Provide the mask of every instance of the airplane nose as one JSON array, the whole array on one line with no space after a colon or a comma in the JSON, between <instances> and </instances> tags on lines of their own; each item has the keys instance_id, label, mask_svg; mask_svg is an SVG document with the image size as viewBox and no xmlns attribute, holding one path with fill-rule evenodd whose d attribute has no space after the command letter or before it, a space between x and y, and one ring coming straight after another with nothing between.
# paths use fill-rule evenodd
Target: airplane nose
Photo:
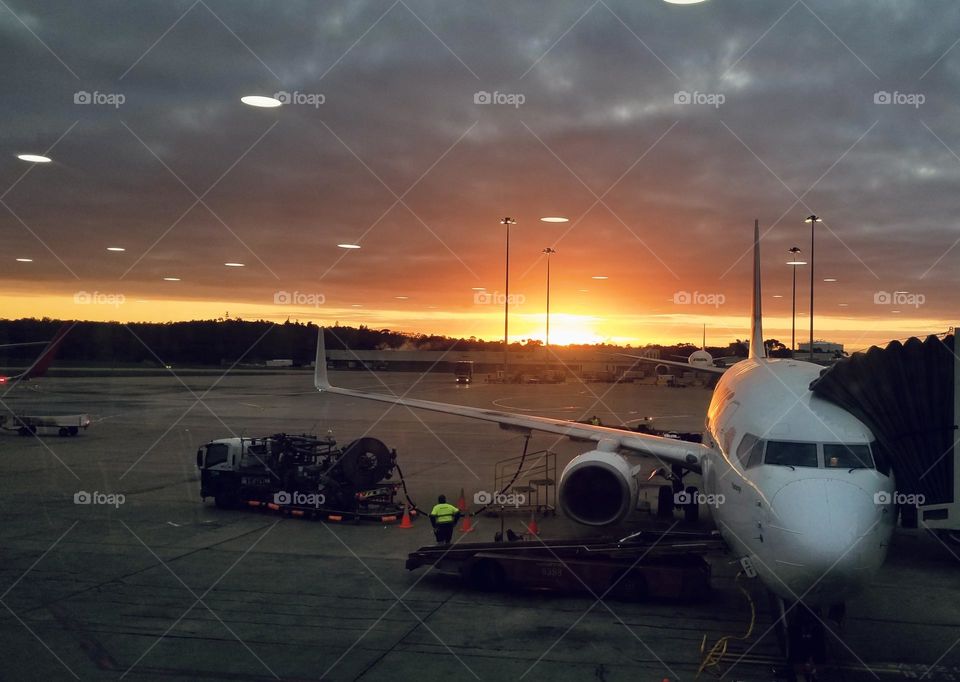
<instances>
[{"instance_id":1,"label":"airplane nose","mask_svg":"<svg viewBox=\"0 0 960 682\"><path fill-rule=\"evenodd\" d=\"M797 597L806 594L805 601L816 601L818 596L828 601L843 593L854 590L879 563L877 559L878 549L869 537L877 527L881 512L870 494L855 484L836 479L810 478L791 482L780 489L771 500L772 514L765 533L772 545L775 566L770 566Z\"/></svg>"}]
</instances>

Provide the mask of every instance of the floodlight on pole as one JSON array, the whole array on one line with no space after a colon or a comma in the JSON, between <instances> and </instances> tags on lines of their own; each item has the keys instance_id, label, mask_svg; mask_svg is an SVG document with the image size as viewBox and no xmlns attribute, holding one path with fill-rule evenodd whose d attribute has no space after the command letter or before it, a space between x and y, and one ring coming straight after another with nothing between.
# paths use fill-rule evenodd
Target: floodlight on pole
<instances>
[{"instance_id":1,"label":"floodlight on pole","mask_svg":"<svg viewBox=\"0 0 960 682\"><path fill-rule=\"evenodd\" d=\"M814 261L815 227L818 222L822 222L821 218L814 214L812 214L803 221L811 224L810 269L810 301L809 322L810 326L809 339L809 345L810 361L813 362L814 344Z\"/></svg>"},{"instance_id":2,"label":"floodlight on pole","mask_svg":"<svg viewBox=\"0 0 960 682\"><path fill-rule=\"evenodd\" d=\"M796 320L796 267L799 265L804 265L807 263L800 259L801 248L794 246L788 250L792 258L786 263L792 267L792 324L791 349L792 354L796 349L796 328L795 324Z\"/></svg>"},{"instance_id":3,"label":"floodlight on pole","mask_svg":"<svg viewBox=\"0 0 960 682\"><path fill-rule=\"evenodd\" d=\"M509 293L509 266L510 244L510 226L517 224L516 220L510 217L504 217L499 222L506 227L505 271L504 336L504 381L507 381L508 361L508 350L509 346L508 333Z\"/></svg>"},{"instance_id":4,"label":"floodlight on pole","mask_svg":"<svg viewBox=\"0 0 960 682\"><path fill-rule=\"evenodd\" d=\"M546 336L545 347L549 356L549 351L550 343L549 339L550 331L550 256L556 253L556 250L551 247L547 247L541 251L547 257L546 280Z\"/></svg>"}]
</instances>

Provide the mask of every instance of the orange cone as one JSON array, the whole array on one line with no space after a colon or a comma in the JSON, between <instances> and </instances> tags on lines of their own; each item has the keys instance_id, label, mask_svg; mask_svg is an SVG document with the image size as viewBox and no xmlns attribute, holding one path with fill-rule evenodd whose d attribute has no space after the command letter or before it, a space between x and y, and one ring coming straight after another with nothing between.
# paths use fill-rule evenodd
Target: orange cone
<instances>
[{"instance_id":1,"label":"orange cone","mask_svg":"<svg viewBox=\"0 0 960 682\"><path fill-rule=\"evenodd\" d=\"M540 532L539 528L537 524L534 512L531 512L530 522L527 524L527 528L528 532L532 535L538 536Z\"/></svg>"},{"instance_id":2,"label":"orange cone","mask_svg":"<svg viewBox=\"0 0 960 682\"><path fill-rule=\"evenodd\" d=\"M467 506L463 487L461 489L460 496L457 502L457 508L462 512L467 512Z\"/></svg>"},{"instance_id":3,"label":"orange cone","mask_svg":"<svg viewBox=\"0 0 960 682\"><path fill-rule=\"evenodd\" d=\"M472 522L470 514L466 514L464 517L460 532L463 533L473 532Z\"/></svg>"},{"instance_id":4,"label":"orange cone","mask_svg":"<svg viewBox=\"0 0 960 682\"><path fill-rule=\"evenodd\" d=\"M410 514L409 505L405 505L404 512L401 522L398 527L402 529L409 529L414 527L411 518Z\"/></svg>"}]
</instances>

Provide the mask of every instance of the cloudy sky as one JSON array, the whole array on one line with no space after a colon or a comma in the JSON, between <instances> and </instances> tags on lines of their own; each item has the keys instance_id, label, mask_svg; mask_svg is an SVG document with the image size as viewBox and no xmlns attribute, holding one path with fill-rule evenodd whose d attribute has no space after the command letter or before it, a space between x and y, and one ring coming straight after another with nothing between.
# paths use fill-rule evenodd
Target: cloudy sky
<instances>
[{"instance_id":1,"label":"cloudy sky","mask_svg":"<svg viewBox=\"0 0 960 682\"><path fill-rule=\"evenodd\" d=\"M542 337L546 265L541 250L552 245L552 340L694 341L703 322L713 344L745 336L753 219L762 224L766 335L789 339L791 290L787 248L796 245L809 257L808 215L816 212L816 336L845 341L850 348L911 334L941 331L954 323L958 265L957 182L960 177L960 5L951 1L721 0L683 7L657 0L458 3L427 1L250 2L213 0L119 3L4 0L1 7L0 227L3 237L1 315L136 320L231 316L332 321L492 338L502 334L504 215L518 220L511 232L512 337ZM241 96L278 94L287 104L270 110L248 107ZM809 267L800 266L797 307L808 309ZM37 166L17 159L21 153L47 154L54 162ZM542 224L547 215L568 216L567 224Z\"/></svg>"}]
</instances>

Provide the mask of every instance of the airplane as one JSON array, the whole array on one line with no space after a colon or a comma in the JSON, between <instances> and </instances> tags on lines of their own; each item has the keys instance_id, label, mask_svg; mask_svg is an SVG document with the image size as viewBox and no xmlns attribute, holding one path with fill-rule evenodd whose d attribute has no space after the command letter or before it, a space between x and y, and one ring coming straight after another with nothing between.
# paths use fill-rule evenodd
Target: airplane
<instances>
[{"instance_id":1,"label":"airplane","mask_svg":"<svg viewBox=\"0 0 960 682\"><path fill-rule=\"evenodd\" d=\"M842 616L845 600L865 587L884 562L895 520L893 475L870 430L851 413L814 395L807 387L823 368L810 362L766 357L762 333L759 221L755 221L751 331L748 357L727 369L704 366L699 369L720 374L707 413L702 444L549 418L375 393L330 385L327 375L322 328L319 335L314 386L320 391L494 422L505 429L546 432L595 443L594 449L574 457L561 473L558 489L559 504L567 517L587 526L602 526L622 521L637 507L639 456L654 457L673 471L674 489L682 490L683 475L700 473L707 506L725 543L749 576L755 575L775 597L789 660L822 660L826 625L820 614L825 607L832 616ZM686 489L688 504L694 505L705 497L692 486Z\"/></svg>"},{"instance_id":2,"label":"airplane","mask_svg":"<svg viewBox=\"0 0 960 682\"><path fill-rule=\"evenodd\" d=\"M687 364L696 367L701 367L705 366L710 367L714 366L714 357L706 350L705 343L706 324L703 325L703 338L701 348L692 352L685 360Z\"/></svg>"},{"instance_id":3,"label":"airplane","mask_svg":"<svg viewBox=\"0 0 960 682\"><path fill-rule=\"evenodd\" d=\"M14 376L0 376L0 385L10 383L14 384L42 376L46 373L67 334L73 326L72 324L64 324L57 331L52 339L48 342L30 342L1 345L0 348L47 344L45 348L28 368Z\"/></svg>"}]
</instances>

